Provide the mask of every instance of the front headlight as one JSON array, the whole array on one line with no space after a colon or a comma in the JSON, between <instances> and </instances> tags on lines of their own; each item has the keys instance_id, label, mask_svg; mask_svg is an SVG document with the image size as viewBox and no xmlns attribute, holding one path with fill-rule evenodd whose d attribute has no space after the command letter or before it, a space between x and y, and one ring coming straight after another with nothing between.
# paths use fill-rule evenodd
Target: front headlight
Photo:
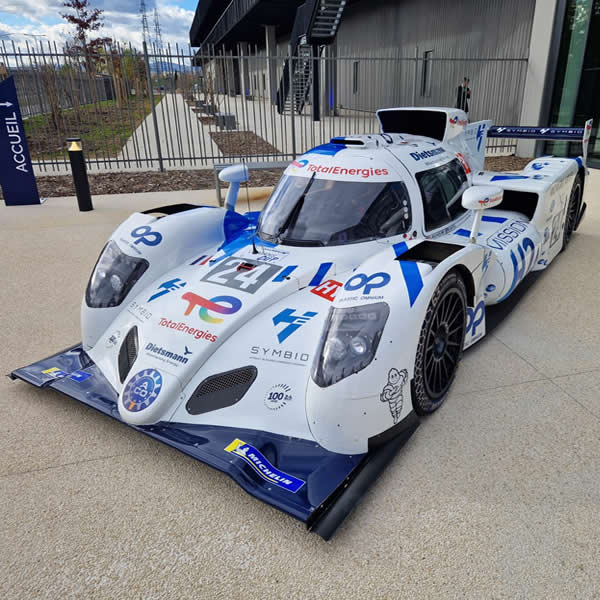
<instances>
[{"instance_id":1,"label":"front headlight","mask_svg":"<svg viewBox=\"0 0 600 600\"><path fill-rule=\"evenodd\" d=\"M146 259L132 257L122 252L115 242L111 241L104 248L92 273L87 287L85 296L86 304L91 308L104 308L118 306L150 265Z\"/></svg>"},{"instance_id":2,"label":"front headlight","mask_svg":"<svg viewBox=\"0 0 600 600\"><path fill-rule=\"evenodd\" d=\"M316 384L322 387L327 387L367 367L373 359L389 314L389 307L387 303L382 302L350 308L332 308L326 322L312 369L312 377Z\"/></svg>"}]
</instances>

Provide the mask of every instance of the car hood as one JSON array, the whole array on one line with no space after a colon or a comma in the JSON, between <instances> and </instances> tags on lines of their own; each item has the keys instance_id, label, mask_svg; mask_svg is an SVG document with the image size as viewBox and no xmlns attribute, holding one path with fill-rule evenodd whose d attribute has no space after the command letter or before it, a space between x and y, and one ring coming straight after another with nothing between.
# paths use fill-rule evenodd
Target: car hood
<instances>
[{"instance_id":1,"label":"car hood","mask_svg":"<svg viewBox=\"0 0 600 600\"><path fill-rule=\"evenodd\" d=\"M377 241L326 248L279 246L246 236L209 254L191 258L153 282L134 297L126 300L122 310L89 354L116 390L121 393L132 375L148 369L160 370L164 378L170 380L173 388L170 394L180 395L186 386L217 350L244 327L244 339L248 338L251 329L254 340L286 347L289 333L310 320L310 327L303 329L308 335L295 335L292 342L312 355L318 342L320 330L331 305L332 297L324 298L305 289L318 290L320 285L329 280L341 285L350 273L368 257L382 249L382 243ZM119 362L126 353L125 338L135 326L137 355L128 375L121 381ZM231 356L230 368L240 366L235 356ZM252 328L257 315L262 316ZM152 411L144 410L144 415L150 415Z\"/></svg>"}]
</instances>

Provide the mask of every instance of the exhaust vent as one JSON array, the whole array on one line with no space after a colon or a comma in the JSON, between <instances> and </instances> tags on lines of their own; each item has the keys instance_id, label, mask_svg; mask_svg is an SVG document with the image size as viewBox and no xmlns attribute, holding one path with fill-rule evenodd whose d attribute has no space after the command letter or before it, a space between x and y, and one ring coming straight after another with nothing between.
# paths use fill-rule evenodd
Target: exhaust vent
<instances>
[{"instance_id":1,"label":"exhaust vent","mask_svg":"<svg viewBox=\"0 0 600 600\"><path fill-rule=\"evenodd\" d=\"M118 357L118 365L120 381L123 383L131 369L137 357L139 344L138 341L137 326L134 326L127 334L121 346Z\"/></svg>"},{"instance_id":2,"label":"exhaust vent","mask_svg":"<svg viewBox=\"0 0 600 600\"><path fill-rule=\"evenodd\" d=\"M240 401L257 377L257 369L253 365L241 368L210 376L201 382L187 402L186 409L192 415L198 415L230 406Z\"/></svg>"}]
</instances>

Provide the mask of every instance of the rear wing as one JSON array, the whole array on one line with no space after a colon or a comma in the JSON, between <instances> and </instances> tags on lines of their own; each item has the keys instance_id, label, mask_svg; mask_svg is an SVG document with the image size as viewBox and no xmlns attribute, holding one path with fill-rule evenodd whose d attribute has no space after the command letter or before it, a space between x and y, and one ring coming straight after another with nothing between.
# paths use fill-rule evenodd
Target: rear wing
<instances>
[{"instance_id":1,"label":"rear wing","mask_svg":"<svg viewBox=\"0 0 600 600\"><path fill-rule=\"evenodd\" d=\"M510 138L525 139L548 140L581 141L583 148L583 163L586 163L589 141L591 134L593 119L589 119L583 127L531 127L509 126L493 126L489 128L487 135L490 138Z\"/></svg>"}]
</instances>

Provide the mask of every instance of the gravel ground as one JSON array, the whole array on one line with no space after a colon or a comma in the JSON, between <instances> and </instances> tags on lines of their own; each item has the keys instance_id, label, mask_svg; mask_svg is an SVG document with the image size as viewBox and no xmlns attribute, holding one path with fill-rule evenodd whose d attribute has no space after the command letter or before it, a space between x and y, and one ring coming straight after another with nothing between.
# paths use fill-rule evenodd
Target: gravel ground
<instances>
[{"instance_id":1,"label":"gravel ground","mask_svg":"<svg viewBox=\"0 0 600 600\"><path fill-rule=\"evenodd\" d=\"M118 172L94 174L89 174L90 188L93 195L102 195L107 194L210 189L215 189L214 171L209 169L203 170L170 170L162 173L154 171L140 172ZM39 193L42 198L70 196L75 194L71 175L56 176L44 175L37 178ZM485 168L489 170L506 171L522 169L531 159L512 156L486 158ZM254 187L275 186L284 169L250 171L250 177L249 186Z\"/></svg>"},{"instance_id":2,"label":"gravel ground","mask_svg":"<svg viewBox=\"0 0 600 600\"><path fill-rule=\"evenodd\" d=\"M211 137L225 156L252 156L275 155L280 151L261 137L250 131L234 131L226 132L210 132Z\"/></svg>"}]
</instances>

